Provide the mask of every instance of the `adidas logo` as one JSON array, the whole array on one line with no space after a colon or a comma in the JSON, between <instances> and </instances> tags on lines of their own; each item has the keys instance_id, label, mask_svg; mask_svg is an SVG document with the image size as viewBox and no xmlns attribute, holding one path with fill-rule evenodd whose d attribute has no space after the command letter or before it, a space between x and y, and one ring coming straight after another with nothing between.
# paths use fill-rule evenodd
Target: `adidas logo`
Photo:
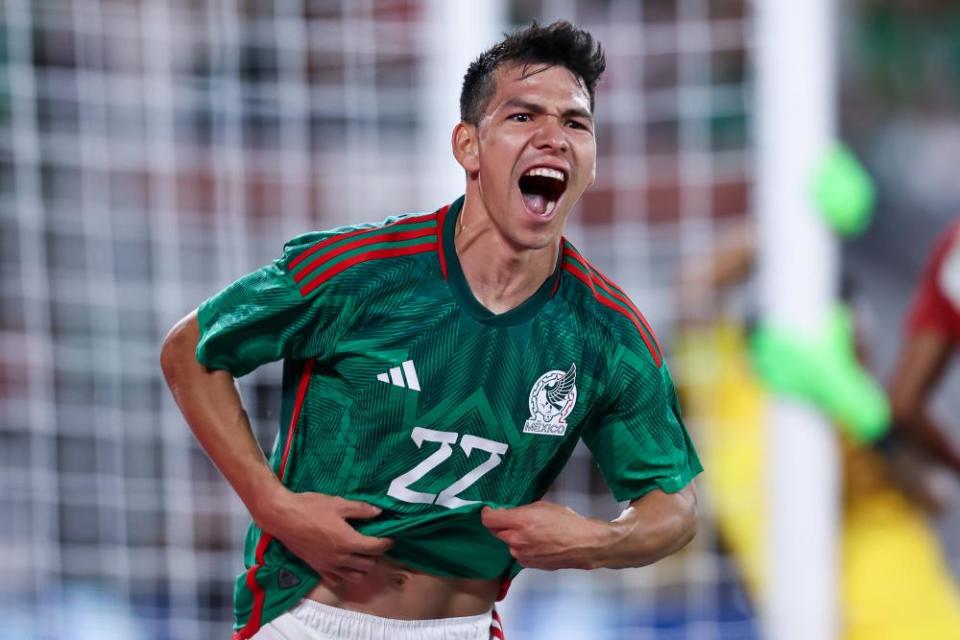
<instances>
[{"instance_id":1,"label":"adidas logo","mask_svg":"<svg viewBox=\"0 0 960 640\"><path fill-rule=\"evenodd\" d=\"M407 388L417 391L421 390L417 374L412 360L407 360L402 363L400 367L392 367L386 372L376 375L379 381L403 388Z\"/></svg>"}]
</instances>

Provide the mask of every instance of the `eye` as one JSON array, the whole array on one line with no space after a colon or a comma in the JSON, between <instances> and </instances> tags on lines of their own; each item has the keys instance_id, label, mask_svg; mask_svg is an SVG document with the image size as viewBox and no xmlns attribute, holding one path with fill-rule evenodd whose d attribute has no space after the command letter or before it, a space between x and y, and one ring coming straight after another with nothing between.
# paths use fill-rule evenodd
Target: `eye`
<instances>
[{"instance_id":1,"label":"eye","mask_svg":"<svg viewBox=\"0 0 960 640\"><path fill-rule=\"evenodd\" d=\"M571 128L580 130L589 131L589 127L588 127L583 123L579 121L575 120L569 120L566 125Z\"/></svg>"},{"instance_id":2,"label":"eye","mask_svg":"<svg viewBox=\"0 0 960 640\"><path fill-rule=\"evenodd\" d=\"M515 122L522 122L520 123L530 122L531 120L530 114L526 113L516 113L518 114L513 114L508 118Z\"/></svg>"}]
</instances>

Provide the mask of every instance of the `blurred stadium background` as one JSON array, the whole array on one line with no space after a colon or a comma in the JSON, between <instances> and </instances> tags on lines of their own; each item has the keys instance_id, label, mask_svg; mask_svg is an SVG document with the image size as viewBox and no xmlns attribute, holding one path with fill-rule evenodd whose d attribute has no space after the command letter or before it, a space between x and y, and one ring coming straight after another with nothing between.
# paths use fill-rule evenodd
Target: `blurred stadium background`
<instances>
[{"instance_id":1,"label":"blurred stadium background","mask_svg":"<svg viewBox=\"0 0 960 640\"><path fill-rule=\"evenodd\" d=\"M753 6L742 0L517 0L474 7L442 0L76 0L1 0L0 5L0 514L0 639L200 639L228 637L232 580L241 569L240 551L248 515L192 438L163 384L158 364L159 341L176 319L234 278L277 256L284 239L307 230L436 207L459 194L456 166L442 150L456 117L455 96L465 66L454 68L444 54L470 59L500 33L530 20L572 19L595 34L607 50L608 70L597 99L599 177L573 219L570 235L586 254L629 291L671 351L680 332L676 283L683 263L714 250L724 230L752 222ZM841 131L877 180L878 206L871 231L844 247L844 267L858 281L871 317L872 368L881 378L888 374L908 296L932 239L960 209L960 6L946 0L848 0L838 4ZM756 607L713 525L713 500L705 491L701 532L689 550L656 566L636 571L550 574L523 572L504 611L510 640L553 638L745 639L760 637ZM618 512L584 453L579 451L552 496L582 512L607 518ZM278 368L266 367L240 383L259 438L271 446L279 401ZM474 34L476 49L457 52L445 29L451 13L481 11L490 30ZM955 508L935 523L955 572L960 566L960 519ZM960 415L960 387L953 378L938 400L946 415ZM729 304L735 314L749 305L749 280ZM710 425L690 416L697 440ZM672 367L683 378L682 357Z\"/></svg>"}]
</instances>

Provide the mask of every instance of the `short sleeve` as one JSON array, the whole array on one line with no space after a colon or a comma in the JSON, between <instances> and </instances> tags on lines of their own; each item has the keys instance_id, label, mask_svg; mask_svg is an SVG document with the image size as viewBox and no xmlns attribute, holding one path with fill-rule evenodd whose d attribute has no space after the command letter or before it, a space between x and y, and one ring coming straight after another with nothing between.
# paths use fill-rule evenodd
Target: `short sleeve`
<instances>
[{"instance_id":1,"label":"short sleeve","mask_svg":"<svg viewBox=\"0 0 960 640\"><path fill-rule=\"evenodd\" d=\"M960 339L960 224L954 224L939 240L926 266L909 312L907 323L907 332L914 334L924 331L930 331L946 335L954 339Z\"/></svg>"},{"instance_id":2,"label":"short sleeve","mask_svg":"<svg viewBox=\"0 0 960 640\"><path fill-rule=\"evenodd\" d=\"M198 310L200 338L196 353L197 361L211 369L226 370L238 378L263 364L282 359L326 358L333 353L336 343L345 331L352 313L353 297L333 286L322 287L305 295L290 272L290 264L317 240L320 234L310 234L295 239L286 245L283 257L270 264L244 276L201 304Z\"/></svg>"},{"instance_id":3,"label":"short sleeve","mask_svg":"<svg viewBox=\"0 0 960 640\"><path fill-rule=\"evenodd\" d=\"M636 499L657 488L667 493L675 493L683 488L703 470L692 441L683 423L676 393L666 364L657 367L649 357L623 347L611 374L610 387L611 404L606 413L584 431L583 439L592 452L609 488L618 502Z\"/></svg>"}]
</instances>

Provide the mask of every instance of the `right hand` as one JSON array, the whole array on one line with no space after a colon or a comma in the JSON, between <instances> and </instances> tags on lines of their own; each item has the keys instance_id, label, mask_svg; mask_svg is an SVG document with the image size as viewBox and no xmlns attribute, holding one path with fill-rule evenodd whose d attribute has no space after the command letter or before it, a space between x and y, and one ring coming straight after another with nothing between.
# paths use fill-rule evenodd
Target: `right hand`
<instances>
[{"instance_id":1,"label":"right hand","mask_svg":"<svg viewBox=\"0 0 960 640\"><path fill-rule=\"evenodd\" d=\"M393 540L362 535L348 523L346 519L368 519L378 516L382 510L370 504L318 493L297 493L286 490L280 497L274 500L268 514L257 520L260 526L284 544L287 548L321 575L325 582L334 587L342 581L358 582L375 566L378 560L393 544Z\"/></svg>"}]
</instances>

